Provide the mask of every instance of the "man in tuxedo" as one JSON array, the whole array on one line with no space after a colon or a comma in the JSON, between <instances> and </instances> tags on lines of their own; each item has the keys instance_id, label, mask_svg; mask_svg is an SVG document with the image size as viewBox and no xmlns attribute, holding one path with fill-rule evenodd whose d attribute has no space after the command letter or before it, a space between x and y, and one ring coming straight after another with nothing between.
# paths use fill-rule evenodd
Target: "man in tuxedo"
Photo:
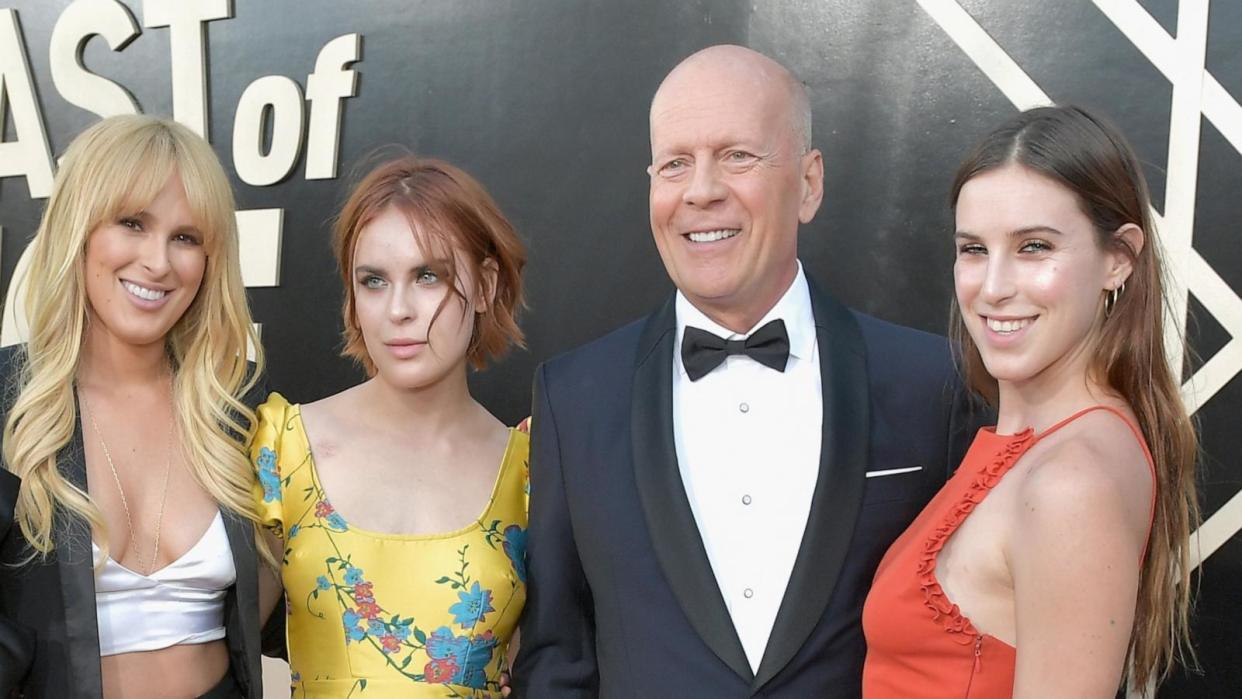
<instances>
[{"instance_id":1,"label":"man in tuxedo","mask_svg":"<svg viewBox=\"0 0 1242 699\"><path fill-rule=\"evenodd\" d=\"M717 45L690 56L665 78L651 104L650 218L654 240L677 292L651 315L538 367L534 385L527 603L512 686L518 696L539 699L570 697L858 697L865 649L860 619L863 600L880 557L955 467L971 434L946 340L850 311L817 287L797 260L797 228L814 217L823 197L823 155L811 146L810 104L802 85L781 65L747 48ZM867 244L867 231L849 231L849 244Z\"/></svg>"}]
</instances>

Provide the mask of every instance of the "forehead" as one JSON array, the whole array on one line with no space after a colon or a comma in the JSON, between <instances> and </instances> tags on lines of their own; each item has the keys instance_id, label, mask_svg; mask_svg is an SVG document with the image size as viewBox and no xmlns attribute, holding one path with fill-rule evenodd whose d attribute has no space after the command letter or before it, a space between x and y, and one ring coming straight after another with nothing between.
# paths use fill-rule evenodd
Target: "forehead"
<instances>
[{"instance_id":1,"label":"forehead","mask_svg":"<svg viewBox=\"0 0 1242 699\"><path fill-rule=\"evenodd\" d=\"M717 70L696 72L672 77L663 85L653 101L650 116L651 142L653 153L705 146L723 146L739 142L770 144L789 132L789 97L782 85L770 77L750 71L725 72Z\"/></svg>"},{"instance_id":2,"label":"forehead","mask_svg":"<svg viewBox=\"0 0 1242 699\"><path fill-rule=\"evenodd\" d=\"M361 227L356 240L354 254L356 264L366 264L370 266L384 266L390 264L422 264L433 259L443 259L455 253L446 237L432 233L423 224L396 207L388 206Z\"/></svg>"},{"instance_id":3,"label":"forehead","mask_svg":"<svg viewBox=\"0 0 1242 699\"><path fill-rule=\"evenodd\" d=\"M1004 233L1036 225L1052 226L1063 232L1091 228L1090 221L1082 209L1076 194L1067 187L1050 178L1019 165L1010 165L980 173L968 181L961 189L956 208L957 229L977 234L992 232Z\"/></svg>"}]
</instances>

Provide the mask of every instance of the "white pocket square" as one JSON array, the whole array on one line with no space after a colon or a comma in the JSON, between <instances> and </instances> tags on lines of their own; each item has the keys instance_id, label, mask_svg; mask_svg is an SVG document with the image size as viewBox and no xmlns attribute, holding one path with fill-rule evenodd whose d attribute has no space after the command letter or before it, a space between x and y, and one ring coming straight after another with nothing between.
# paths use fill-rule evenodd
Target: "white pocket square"
<instances>
[{"instance_id":1,"label":"white pocket square","mask_svg":"<svg viewBox=\"0 0 1242 699\"><path fill-rule=\"evenodd\" d=\"M923 466L914 466L910 467L870 471L865 472L865 478L873 478L890 476L915 472L922 470Z\"/></svg>"}]
</instances>

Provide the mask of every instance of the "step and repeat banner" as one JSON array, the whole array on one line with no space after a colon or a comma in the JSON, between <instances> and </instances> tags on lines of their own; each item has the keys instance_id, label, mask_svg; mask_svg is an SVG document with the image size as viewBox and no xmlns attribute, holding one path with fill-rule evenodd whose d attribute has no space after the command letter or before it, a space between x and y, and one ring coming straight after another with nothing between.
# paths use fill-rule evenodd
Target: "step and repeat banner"
<instances>
[{"instance_id":1,"label":"step and repeat banner","mask_svg":"<svg viewBox=\"0 0 1242 699\"><path fill-rule=\"evenodd\" d=\"M952 295L951 219L946 202L951 173L972 142L1015 110L1052 102L1074 102L1103 111L1123 127L1144 161L1176 290L1171 310L1195 351L1183 359L1184 393L1202 428L1204 524L1197 535L1199 592L1195 631L1201 670L1180 673L1157 691L1160 697L1242 697L1242 590L1242 379L1242 3L1231 0L721 0L407 0L339 2L328 0L2 0L0 8L0 286L5 344L19 340L23 323L12 302L23 254L47 200L58 156L77 133L103 115L134 112L170 115L209 138L232 177L238 200L244 274L269 361L271 383L294 401L310 401L359 381L360 372L340 356L340 291L329 246L331 219L360 174L384 157L404 152L447 158L478 177L510 216L530 248L526 348L471 379L477 396L502 419L513 423L526 415L535 364L647 312L671 291L648 230L647 108L662 76L685 55L716 42L748 45L788 65L808 86L813 101L815 145L825 153L825 205L801 234L801 260L821 283L852 306L900 323L943 334Z\"/></svg>"}]
</instances>

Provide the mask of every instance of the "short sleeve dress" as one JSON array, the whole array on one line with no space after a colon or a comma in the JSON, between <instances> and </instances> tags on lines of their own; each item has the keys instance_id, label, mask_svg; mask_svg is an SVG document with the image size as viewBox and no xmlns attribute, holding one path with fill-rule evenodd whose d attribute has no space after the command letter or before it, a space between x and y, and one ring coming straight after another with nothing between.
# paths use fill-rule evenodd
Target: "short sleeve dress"
<instances>
[{"instance_id":1,"label":"short sleeve dress","mask_svg":"<svg viewBox=\"0 0 1242 699\"><path fill-rule=\"evenodd\" d=\"M353 526L332 506L320 482L299 409L274 392L258 410L258 427L250 452L259 477L255 496L265 523L286 542L282 570L288 613L288 644L293 696L299 699L335 697L500 697L497 681L525 600L529 438L523 431L512 429L491 497L476 521L457 531L426 535L396 535L366 531Z\"/></svg>"}]
</instances>

